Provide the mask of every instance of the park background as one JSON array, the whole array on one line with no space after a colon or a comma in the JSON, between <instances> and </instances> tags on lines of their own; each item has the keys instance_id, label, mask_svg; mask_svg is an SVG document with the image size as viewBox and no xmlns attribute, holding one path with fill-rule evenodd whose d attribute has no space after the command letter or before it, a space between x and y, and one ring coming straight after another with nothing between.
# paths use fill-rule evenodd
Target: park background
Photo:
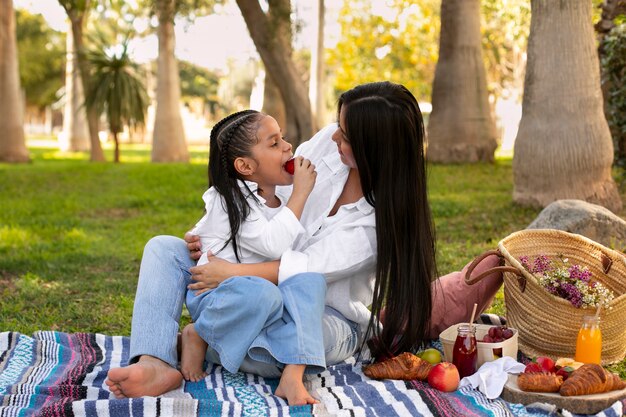
<instances>
[{"instance_id":1,"label":"park background","mask_svg":"<svg viewBox=\"0 0 626 417\"><path fill-rule=\"evenodd\" d=\"M385 79L405 84L417 97L427 118L430 199L437 229L438 267L441 274L458 269L510 233L525 228L550 201L574 197L605 206L624 218L623 172L626 131L626 6L623 1L483 0L304 1L179 1L49 0L45 1L1 0L0 15L0 201L0 331L12 330L28 334L41 329L128 335L137 276L143 244L155 234L183 235L202 215L210 127L227 113L251 106L277 116L288 138L297 143L334 118L337 95L356 84ZM501 293L490 311L506 314ZM624 361L615 368L626 377Z\"/></svg>"}]
</instances>

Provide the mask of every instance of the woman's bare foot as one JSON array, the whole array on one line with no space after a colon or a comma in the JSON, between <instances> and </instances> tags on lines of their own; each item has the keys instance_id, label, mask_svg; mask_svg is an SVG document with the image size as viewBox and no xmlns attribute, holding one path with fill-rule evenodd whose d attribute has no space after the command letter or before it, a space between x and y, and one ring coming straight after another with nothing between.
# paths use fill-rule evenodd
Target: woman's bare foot
<instances>
[{"instance_id":1,"label":"woman's bare foot","mask_svg":"<svg viewBox=\"0 0 626 417\"><path fill-rule=\"evenodd\" d=\"M202 379L207 375L203 368L207 348L207 344L198 334L195 330L193 323L186 325L183 330L182 335L181 366L181 373L186 380L196 382Z\"/></svg>"},{"instance_id":2,"label":"woman's bare foot","mask_svg":"<svg viewBox=\"0 0 626 417\"><path fill-rule=\"evenodd\" d=\"M105 382L109 387L116 398L135 398L145 396L158 396L177 388L182 384L182 376L180 372L166 363L155 357L145 355L140 357L137 363L124 367L111 369L108 373L108 377Z\"/></svg>"},{"instance_id":3,"label":"woman's bare foot","mask_svg":"<svg viewBox=\"0 0 626 417\"><path fill-rule=\"evenodd\" d=\"M284 369L278 386L275 392L275 395L287 400L288 404L291 406L311 404L315 404L319 402L308 392L303 383L303 376L306 365L286 365L285 369Z\"/></svg>"}]
</instances>

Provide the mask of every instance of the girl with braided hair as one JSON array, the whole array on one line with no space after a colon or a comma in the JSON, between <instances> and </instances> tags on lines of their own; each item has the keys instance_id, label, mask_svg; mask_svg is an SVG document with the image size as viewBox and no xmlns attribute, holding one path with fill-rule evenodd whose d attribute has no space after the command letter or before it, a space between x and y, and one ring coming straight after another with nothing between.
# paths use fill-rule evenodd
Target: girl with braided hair
<instances>
[{"instance_id":1,"label":"girl with braided hair","mask_svg":"<svg viewBox=\"0 0 626 417\"><path fill-rule=\"evenodd\" d=\"M300 157L295 159L293 176L285 170L284 163L292 157L292 146L282 137L280 128L274 118L253 110L246 110L229 115L217 123L211 131L208 171L209 188L203 195L206 213L191 232L201 237L202 253L197 265L208 263L207 254L211 253L233 262L260 262L279 259L283 252L291 248L296 238L303 230L299 220L308 196L315 182L316 172L310 161ZM211 317L216 313L211 307L213 300L207 289L188 292L185 300L193 321L182 331L181 372L184 378L191 381L198 381L206 376L203 365L208 344L219 353L218 362L231 372L236 373L256 333L248 332L249 341L239 333L223 332L223 338L210 337L216 332L218 323ZM284 384L295 385L298 381L289 381L291 366L300 365L297 369L304 371L304 365L309 365L309 371L319 372L324 366L323 346L321 340L321 314L324 300L325 282L321 276L302 276L282 291L297 291L296 281L304 282L308 297L295 305L287 304L287 308L300 310L294 316L301 318L306 315L307 332L312 341L306 353L310 359L298 364L287 364L286 380ZM255 355L263 354L281 363L291 355L304 354L299 351L274 353L259 347ZM276 192L276 186L294 184L291 195ZM257 294L252 293L250 299L256 299ZM302 329L294 328L294 334ZM298 383L302 385L302 376Z\"/></svg>"}]
</instances>

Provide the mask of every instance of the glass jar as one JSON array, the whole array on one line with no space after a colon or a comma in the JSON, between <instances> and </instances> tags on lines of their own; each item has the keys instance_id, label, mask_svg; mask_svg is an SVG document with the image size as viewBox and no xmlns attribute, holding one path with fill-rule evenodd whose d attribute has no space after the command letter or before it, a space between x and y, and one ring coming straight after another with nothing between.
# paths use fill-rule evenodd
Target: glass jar
<instances>
[{"instance_id":1,"label":"glass jar","mask_svg":"<svg viewBox=\"0 0 626 417\"><path fill-rule=\"evenodd\" d=\"M468 324L462 324L457 327L457 337L453 349L453 363L457 368L461 378L472 375L476 372L478 355L475 333L475 327Z\"/></svg>"},{"instance_id":2,"label":"glass jar","mask_svg":"<svg viewBox=\"0 0 626 417\"><path fill-rule=\"evenodd\" d=\"M599 326L599 317L593 316L584 316L582 325L578 333L576 348L575 360L579 362L601 364L602 338L601 330Z\"/></svg>"}]
</instances>

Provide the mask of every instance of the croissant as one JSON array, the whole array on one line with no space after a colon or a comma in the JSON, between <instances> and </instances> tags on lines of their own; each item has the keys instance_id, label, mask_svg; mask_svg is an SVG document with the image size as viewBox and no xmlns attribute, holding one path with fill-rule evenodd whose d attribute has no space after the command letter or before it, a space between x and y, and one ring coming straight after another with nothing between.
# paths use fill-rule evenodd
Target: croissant
<instances>
[{"instance_id":1,"label":"croissant","mask_svg":"<svg viewBox=\"0 0 626 417\"><path fill-rule=\"evenodd\" d=\"M597 364L585 364L573 372L568 379L564 382L559 391L562 396L567 396L584 395L607 392L626 388L626 382L622 381L619 376L608 371Z\"/></svg>"},{"instance_id":2,"label":"croissant","mask_svg":"<svg viewBox=\"0 0 626 417\"><path fill-rule=\"evenodd\" d=\"M552 373L523 373L518 376L517 383L520 389L527 392L558 392L563 382L563 377Z\"/></svg>"},{"instance_id":3,"label":"croissant","mask_svg":"<svg viewBox=\"0 0 626 417\"><path fill-rule=\"evenodd\" d=\"M382 362L372 364L364 367L363 370L364 374L370 378L376 379L419 380L426 380L432 367L430 363L410 353L406 352Z\"/></svg>"}]
</instances>

